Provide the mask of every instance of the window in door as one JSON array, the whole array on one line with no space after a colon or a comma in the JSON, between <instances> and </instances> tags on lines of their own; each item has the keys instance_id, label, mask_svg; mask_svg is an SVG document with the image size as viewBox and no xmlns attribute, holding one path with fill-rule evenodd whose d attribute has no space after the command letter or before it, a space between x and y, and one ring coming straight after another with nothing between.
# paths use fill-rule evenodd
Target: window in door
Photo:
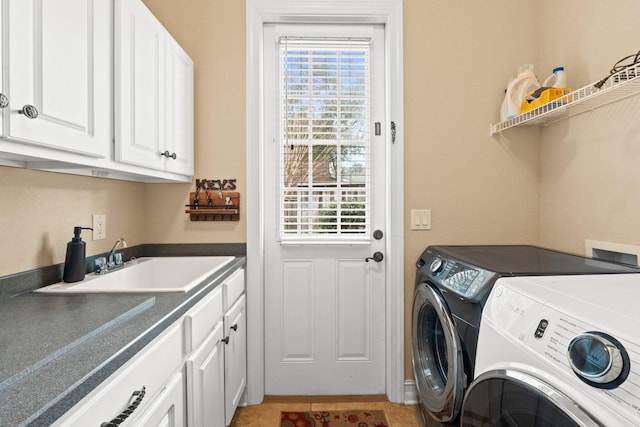
<instances>
[{"instance_id":1,"label":"window in door","mask_svg":"<svg viewBox=\"0 0 640 427\"><path fill-rule=\"evenodd\" d=\"M280 212L279 235L281 241L348 241L369 239L370 230L371 182L371 140L371 92L370 39L289 38L284 36L280 40L279 53L280 143L279 204Z\"/></svg>"}]
</instances>

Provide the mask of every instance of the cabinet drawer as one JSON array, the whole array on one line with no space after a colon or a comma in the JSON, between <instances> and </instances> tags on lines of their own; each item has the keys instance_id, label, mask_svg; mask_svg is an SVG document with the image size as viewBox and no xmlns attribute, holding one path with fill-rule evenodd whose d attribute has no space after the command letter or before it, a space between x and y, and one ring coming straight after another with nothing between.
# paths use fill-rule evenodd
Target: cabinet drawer
<instances>
[{"instance_id":1,"label":"cabinet drawer","mask_svg":"<svg viewBox=\"0 0 640 427\"><path fill-rule=\"evenodd\" d=\"M225 281L223 285L224 293L224 309L225 311L231 307L238 298L244 291L245 287L245 273L244 269L240 269L234 273L228 278Z\"/></svg>"},{"instance_id":2,"label":"cabinet drawer","mask_svg":"<svg viewBox=\"0 0 640 427\"><path fill-rule=\"evenodd\" d=\"M133 414L137 415L146 411L151 407L155 397L163 388L167 380L173 372L177 370L182 361L182 353L181 346L182 338L180 325L174 325L146 347L137 355L115 373L58 421L54 426L98 426L113 419L131 404L133 392L138 391L145 387L145 395ZM121 425L127 425L128 421Z\"/></svg>"},{"instance_id":3,"label":"cabinet drawer","mask_svg":"<svg viewBox=\"0 0 640 427\"><path fill-rule=\"evenodd\" d=\"M212 330L223 315L223 300L221 286L215 289L186 314L185 319L185 353L190 353L193 349L197 348Z\"/></svg>"}]
</instances>

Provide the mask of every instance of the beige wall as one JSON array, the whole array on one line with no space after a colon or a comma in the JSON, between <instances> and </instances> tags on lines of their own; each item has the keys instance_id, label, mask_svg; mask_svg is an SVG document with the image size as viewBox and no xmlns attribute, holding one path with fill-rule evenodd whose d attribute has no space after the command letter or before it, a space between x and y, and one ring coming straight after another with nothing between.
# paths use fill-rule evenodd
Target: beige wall
<instances>
[{"instance_id":1,"label":"beige wall","mask_svg":"<svg viewBox=\"0 0 640 427\"><path fill-rule=\"evenodd\" d=\"M92 227L92 214L107 214L107 240L91 241L91 231L83 231L82 235L87 244L87 255L108 251L119 236L125 237L129 245L144 244L144 196L145 192L143 184L20 169L9 167L0 167L0 204L1 208L0 235L0 276L63 262L65 257L67 243L73 236L73 227L77 225Z\"/></svg>"},{"instance_id":2,"label":"beige wall","mask_svg":"<svg viewBox=\"0 0 640 427\"><path fill-rule=\"evenodd\" d=\"M640 98L634 98L598 109L548 127L542 131L540 140L541 154L541 205L540 239L541 244L580 254L585 254L585 239L591 239L638 245L640 241L640 121L638 117ZM570 87L579 88L604 77L618 60L638 52L640 36L640 3L636 0L619 0L606 4L597 0L571 0L560 2L545 0L541 2L541 10L549 11L541 21L540 40L541 64L548 70L557 65L565 65ZM561 19L580 11L579 19L572 20L570 27Z\"/></svg>"},{"instance_id":3,"label":"beige wall","mask_svg":"<svg viewBox=\"0 0 640 427\"><path fill-rule=\"evenodd\" d=\"M199 0L182 1L168 0L143 0L194 61L195 83L195 178L216 179L235 179L240 195L241 214L240 221L211 222L203 221L191 222L184 212L184 206L188 201L188 193L195 190L195 184L146 185L146 214L145 235L148 243L234 243L246 241L245 212L242 207L246 193L245 148L245 1L221 1Z\"/></svg>"},{"instance_id":4,"label":"beige wall","mask_svg":"<svg viewBox=\"0 0 640 427\"><path fill-rule=\"evenodd\" d=\"M640 156L639 121L628 111L639 103L636 99L548 128L517 128L494 138L488 135L489 122L496 121L506 82L520 63L535 63L539 76L555 65L566 65L571 84L578 86L600 77L617 59L636 50L640 32L632 17L640 16L637 0L616 0L623 6L607 7L597 0L582 0L526 2L499 0L472 2L404 0L405 139L405 211L406 377L412 379L409 344L411 307L416 258L428 244L537 243L574 252L582 252L584 237L632 243L640 240L640 229L634 222L640 201L637 160ZM189 222L183 208L193 184L148 185L0 167L1 235L4 242L0 247L0 276L62 261L74 225L90 225L91 213L108 213L108 239L94 243L88 238L88 254L107 251L116 238L123 235L130 244L162 242L246 242L246 225L242 214L240 222ZM245 1L144 0L195 61L196 95L195 99L196 175L201 178L236 178L241 196L245 194ZM409 231L409 209L432 209L432 231ZM562 17L573 17L578 10L584 17L567 23Z\"/></svg>"}]
</instances>

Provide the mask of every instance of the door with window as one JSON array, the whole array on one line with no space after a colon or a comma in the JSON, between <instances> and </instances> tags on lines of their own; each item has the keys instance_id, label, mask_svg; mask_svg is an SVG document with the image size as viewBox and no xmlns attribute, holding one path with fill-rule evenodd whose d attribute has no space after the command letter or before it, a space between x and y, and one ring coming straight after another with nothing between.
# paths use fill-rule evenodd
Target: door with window
<instances>
[{"instance_id":1,"label":"door with window","mask_svg":"<svg viewBox=\"0 0 640 427\"><path fill-rule=\"evenodd\" d=\"M269 395L340 395L385 393L385 272L386 158L387 152L385 106L384 27L374 25L313 25L279 24L265 26L264 41L265 137L265 256L265 392Z\"/></svg>"}]
</instances>

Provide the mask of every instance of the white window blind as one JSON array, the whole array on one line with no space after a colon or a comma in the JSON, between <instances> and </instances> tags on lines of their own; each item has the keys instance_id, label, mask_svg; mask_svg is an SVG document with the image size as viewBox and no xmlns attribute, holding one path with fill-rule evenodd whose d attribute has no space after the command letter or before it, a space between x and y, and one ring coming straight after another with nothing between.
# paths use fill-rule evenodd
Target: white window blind
<instances>
[{"instance_id":1,"label":"white window blind","mask_svg":"<svg viewBox=\"0 0 640 427\"><path fill-rule=\"evenodd\" d=\"M279 178L280 235L281 241L340 241L345 242L368 239L370 232L371 206L371 115L370 40L338 39L281 38L280 43L280 135Z\"/></svg>"}]
</instances>

